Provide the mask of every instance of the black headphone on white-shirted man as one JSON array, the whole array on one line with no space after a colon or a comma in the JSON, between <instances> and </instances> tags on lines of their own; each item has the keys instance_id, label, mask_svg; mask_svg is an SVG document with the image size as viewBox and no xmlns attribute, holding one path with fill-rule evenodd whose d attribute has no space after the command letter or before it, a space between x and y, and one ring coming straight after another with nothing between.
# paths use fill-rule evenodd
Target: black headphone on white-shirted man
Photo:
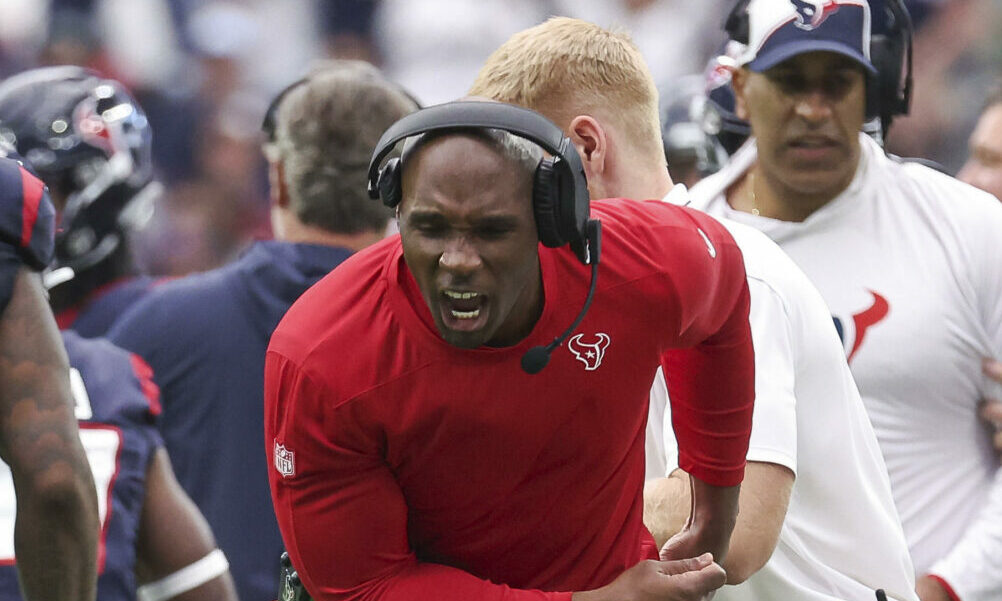
<instances>
[{"instance_id":1,"label":"black headphone on white-shirted man","mask_svg":"<svg viewBox=\"0 0 1002 601\"><path fill-rule=\"evenodd\" d=\"M398 156L385 160L398 143L407 138L427 133L483 129L501 130L534 143L551 155L540 160L534 173L532 200L538 236L544 246L554 248L569 245L581 262L591 266L591 285L582 310L570 328L547 345L534 347L522 357L522 368L528 373L538 373L548 362L550 353L571 334L580 323L590 306L597 283L597 270L600 256L601 224L597 219L589 219L590 201L583 165L575 147L557 126L536 111L500 102L456 101L425 108L405 116L384 132L375 149L368 169L368 192L371 198L380 199L387 207L396 208L402 199L402 161Z\"/></svg>"}]
</instances>

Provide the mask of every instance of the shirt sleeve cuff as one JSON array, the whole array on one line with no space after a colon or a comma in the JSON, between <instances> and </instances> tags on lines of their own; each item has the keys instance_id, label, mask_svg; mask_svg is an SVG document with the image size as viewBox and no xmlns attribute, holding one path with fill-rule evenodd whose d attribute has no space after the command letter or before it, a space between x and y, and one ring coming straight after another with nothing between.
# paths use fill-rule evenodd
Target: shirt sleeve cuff
<instances>
[{"instance_id":1,"label":"shirt sleeve cuff","mask_svg":"<svg viewBox=\"0 0 1002 601\"><path fill-rule=\"evenodd\" d=\"M729 467L714 467L698 464L682 454L680 454L679 466L692 476L704 482L713 486L724 487L731 487L739 485L743 482L746 461L742 460L739 466Z\"/></svg>"}]
</instances>

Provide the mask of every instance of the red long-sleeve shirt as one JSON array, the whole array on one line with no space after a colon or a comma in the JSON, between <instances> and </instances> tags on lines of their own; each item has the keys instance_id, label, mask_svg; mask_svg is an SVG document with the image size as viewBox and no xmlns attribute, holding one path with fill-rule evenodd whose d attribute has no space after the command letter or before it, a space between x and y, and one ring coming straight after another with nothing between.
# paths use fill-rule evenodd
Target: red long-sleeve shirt
<instances>
[{"instance_id":1,"label":"red long-sleeve shirt","mask_svg":"<svg viewBox=\"0 0 1002 601\"><path fill-rule=\"evenodd\" d=\"M741 254L724 228L706 215L662 203L617 200L593 202L593 214L603 221L603 251L598 289L592 308L576 332L582 336L559 347L542 373L528 376L518 366L527 348L548 342L574 319L588 290L588 270L566 249L539 249L546 307L531 334L516 347L464 350L442 341L403 259L399 238L392 238L352 257L300 298L275 331L266 361L266 443L275 465L269 471L277 514L285 542L309 592L319 599L411 600L488 600L569 599L570 592L603 586L640 559L657 556L653 541L643 525L644 433L649 388L660 360L667 371L683 468L708 483L725 486L740 483L750 428L753 393L753 357L748 321L748 293Z\"/></svg>"}]
</instances>

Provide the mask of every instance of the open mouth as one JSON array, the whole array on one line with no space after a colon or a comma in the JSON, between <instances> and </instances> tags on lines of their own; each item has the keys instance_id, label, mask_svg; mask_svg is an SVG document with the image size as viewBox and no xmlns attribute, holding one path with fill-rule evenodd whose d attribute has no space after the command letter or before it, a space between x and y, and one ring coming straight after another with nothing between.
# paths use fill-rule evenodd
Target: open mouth
<instances>
[{"instance_id":1,"label":"open mouth","mask_svg":"<svg viewBox=\"0 0 1002 601\"><path fill-rule=\"evenodd\" d=\"M463 331L473 331L483 326L486 321L487 312L487 298L482 294L470 291L444 290L441 294L440 311L444 322L451 329Z\"/></svg>"}]
</instances>

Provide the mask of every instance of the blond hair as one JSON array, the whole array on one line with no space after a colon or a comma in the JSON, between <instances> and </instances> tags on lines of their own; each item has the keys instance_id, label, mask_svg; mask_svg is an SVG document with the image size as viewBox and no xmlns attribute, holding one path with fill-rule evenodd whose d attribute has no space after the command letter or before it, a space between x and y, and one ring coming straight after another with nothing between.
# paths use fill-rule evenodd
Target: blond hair
<instances>
[{"instance_id":1,"label":"blond hair","mask_svg":"<svg viewBox=\"0 0 1002 601\"><path fill-rule=\"evenodd\" d=\"M618 124L633 141L653 152L661 150L661 138L657 88L641 53L626 33L608 30L578 19L555 17L541 24L517 33L494 51L480 71L469 93L533 109L545 115L565 131L575 116L587 114Z\"/></svg>"}]
</instances>

